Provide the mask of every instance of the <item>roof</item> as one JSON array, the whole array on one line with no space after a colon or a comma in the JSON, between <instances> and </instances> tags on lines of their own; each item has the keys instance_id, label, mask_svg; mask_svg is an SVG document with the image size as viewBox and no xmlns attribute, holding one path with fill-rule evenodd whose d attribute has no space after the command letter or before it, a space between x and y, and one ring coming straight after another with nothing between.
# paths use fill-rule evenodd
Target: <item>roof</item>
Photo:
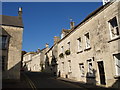
<instances>
[{"instance_id":1,"label":"roof","mask_svg":"<svg viewBox=\"0 0 120 90\"><path fill-rule=\"evenodd\" d=\"M22 27L23 29L23 25L22 18L19 16L13 16L0 15L1 16L2 16L2 23L0 23L2 25L12 26L17 27Z\"/></svg>"},{"instance_id":2,"label":"roof","mask_svg":"<svg viewBox=\"0 0 120 90\"><path fill-rule=\"evenodd\" d=\"M24 56L32 54L37 54L34 52L26 52L28 53L24 54Z\"/></svg>"},{"instance_id":3,"label":"roof","mask_svg":"<svg viewBox=\"0 0 120 90\"><path fill-rule=\"evenodd\" d=\"M114 2L109 2L107 3L104 5L103 5L88 15L84 20L74 27L73 27L69 33L59 41L57 42L59 43L64 39L70 35L70 34L76 30L76 28L77 28L88 20L95 15L109 6Z\"/></svg>"}]
</instances>

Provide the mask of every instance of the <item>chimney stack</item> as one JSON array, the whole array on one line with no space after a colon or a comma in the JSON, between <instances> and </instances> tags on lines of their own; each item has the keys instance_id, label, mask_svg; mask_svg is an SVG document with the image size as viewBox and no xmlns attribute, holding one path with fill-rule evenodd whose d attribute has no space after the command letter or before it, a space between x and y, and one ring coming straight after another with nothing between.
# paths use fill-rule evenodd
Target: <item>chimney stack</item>
<instances>
[{"instance_id":1,"label":"chimney stack","mask_svg":"<svg viewBox=\"0 0 120 90\"><path fill-rule=\"evenodd\" d=\"M21 17L22 17L22 7L19 7L18 12L18 16Z\"/></svg>"},{"instance_id":2,"label":"chimney stack","mask_svg":"<svg viewBox=\"0 0 120 90\"><path fill-rule=\"evenodd\" d=\"M70 28L71 30L74 26L74 22L71 18L70 20Z\"/></svg>"},{"instance_id":3,"label":"chimney stack","mask_svg":"<svg viewBox=\"0 0 120 90\"><path fill-rule=\"evenodd\" d=\"M45 47L48 48L49 46L48 42L47 44L46 42Z\"/></svg>"},{"instance_id":4,"label":"chimney stack","mask_svg":"<svg viewBox=\"0 0 120 90\"><path fill-rule=\"evenodd\" d=\"M56 36L54 36L54 44L58 42L60 39L60 37Z\"/></svg>"}]
</instances>

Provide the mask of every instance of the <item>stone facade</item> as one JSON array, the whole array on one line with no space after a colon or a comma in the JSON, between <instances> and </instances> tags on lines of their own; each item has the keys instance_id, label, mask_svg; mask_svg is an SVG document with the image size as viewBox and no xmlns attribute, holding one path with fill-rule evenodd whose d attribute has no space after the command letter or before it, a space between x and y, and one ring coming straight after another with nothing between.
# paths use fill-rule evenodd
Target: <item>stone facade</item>
<instances>
[{"instance_id":1,"label":"stone facade","mask_svg":"<svg viewBox=\"0 0 120 90\"><path fill-rule=\"evenodd\" d=\"M68 78L87 83L91 83L97 85L101 85L107 87L113 86L115 83L115 87L118 87L118 82L117 82L118 78L116 77L120 76L120 71L119 67L116 67L115 56L115 55L119 56L117 57L118 61L117 64L120 65L120 61L119 63L120 57L120 49L119 45L120 39L120 14L120 2L111 2L103 6L89 15L85 20L74 28L71 32L58 42L58 72L60 72L60 76L66 78ZM116 26L114 27L118 28L113 30L117 30L117 35L114 37L113 38L111 32L111 27L113 28L111 25L112 21L117 22ZM60 54L63 53L63 55L61 58ZM66 52L67 49L67 54ZM117 73L116 71L117 68Z\"/></svg>"},{"instance_id":2,"label":"stone facade","mask_svg":"<svg viewBox=\"0 0 120 90\"><path fill-rule=\"evenodd\" d=\"M3 59L1 60L2 62L2 70L3 70L2 74L2 78L5 79L20 79L20 72L21 58L22 42L23 28L22 21L21 23L22 18L18 16L1 16L3 17L1 28L2 33L0 33L0 37L2 37L2 41L1 39L2 42L0 44L0 50L2 51L2 55L0 52L0 57L1 57L0 59ZM16 24L14 24L15 21L12 22L12 20L9 24L9 21L11 18L19 21L16 21Z\"/></svg>"},{"instance_id":3,"label":"stone facade","mask_svg":"<svg viewBox=\"0 0 120 90\"><path fill-rule=\"evenodd\" d=\"M110 2L102 6L93 12L87 17L79 24L69 29L63 29L61 35L61 40L56 40L56 39L53 41L57 41L48 51L45 55L46 59L46 68L47 72L51 73L55 72L53 71L55 68L56 72L55 73L60 77L67 78L86 83L94 84L99 86L108 87L119 87L120 81L120 46L120 19L120 2ZM52 59L53 61L55 56L56 66L56 68L52 67Z\"/></svg>"},{"instance_id":4,"label":"stone facade","mask_svg":"<svg viewBox=\"0 0 120 90\"><path fill-rule=\"evenodd\" d=\"M57 54L58 56L58 52L57 48L58 50L57 45L58 47L57 42L60 41L60 37L56 36L54 36L54 44L45 54L45 70L44 71L48 73L52 73L51 74L56 76L58 71L57 72L58 68L58 64L57 63L58 59Z\"/></svg>"},{"instance_id":5,"label":"stone facade","mask_svg":"<svg viewBox=\"0 0 120 90\"><path fill-rule=\"evenodd\" d=\"M35 52L30 52L26 53L23 57L23 67L25 71L38 72L40 72L44 70L45 66L45 57L44 56L48 49L49 49L48 44L46 44L46 48L45 48L41 50L39 49Z\"/></svg>"}]
</instances>

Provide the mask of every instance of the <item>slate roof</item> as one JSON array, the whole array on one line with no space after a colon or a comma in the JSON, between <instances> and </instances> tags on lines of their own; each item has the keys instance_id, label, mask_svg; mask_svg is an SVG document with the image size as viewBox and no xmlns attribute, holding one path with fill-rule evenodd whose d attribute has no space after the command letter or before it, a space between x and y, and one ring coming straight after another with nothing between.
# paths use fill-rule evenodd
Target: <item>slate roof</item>
<instances>
[{"instance_id":1,"label":"slate roof","mask_svg":"<svg viewBox=\"0 0 120 90\"><path fill-rule=\"evenodd\" d=\"M1 25L13 26L18 27L23 27L23 25L22 18L19 16L12 16L0 15L1 18L2 16L2 23L0 22Z\"/></svg>"}]
</instances>

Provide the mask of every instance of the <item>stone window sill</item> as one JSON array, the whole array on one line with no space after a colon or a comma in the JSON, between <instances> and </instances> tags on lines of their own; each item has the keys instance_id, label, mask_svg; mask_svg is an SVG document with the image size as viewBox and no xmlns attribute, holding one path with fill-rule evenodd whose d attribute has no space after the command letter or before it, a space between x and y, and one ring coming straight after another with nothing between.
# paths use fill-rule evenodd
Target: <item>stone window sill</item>
<instances>
[{"instance_id":1,"label":"stone window sill","mask_svg":"<svg viewBox=\"0 0 120 90\"><path fill-rule=\"evenodd\" d=\"M84 52L81 50L76 53L78 54Z\"/></svg>"},{"instance_id":2,"label":"stone window sill","mask_svg":"<svg viewBox=\"0 0 120 90\"><path fill-rule=\"evenodd\" d=\"M115 80L116 79L120 78L120 75L114 75Z\"/></svg>"},{"instance_id":3,"label":"stone window sill","mask_svg":"<svg viewBox=\"0 0 120 90\"><path fill-rule=\"evenodd\" d=\"M92 47L87 47L87 49L86 47L84 51L90 50L91 48Z\"/></svg>"},{"instance_id":4,"label":"stone window sill","mask_svg":"<svg viewBox=\"0 0 120 90\"><path fill-rule=\"evenodd\" d=\"M112 39L108 41L108 43L116 40L120 39L120 36L117 37Z\"/></svg>"},{"instance_id":5,"label":"stone window sill","mask_svg":"<svg viewBox=\"0 0 120 90\"><path fill-rule=\"evenodd\" d=\"M86 76L86 78L95 78L95 76Z\"/></svg>"},{"instance_id":6,"label":"stone window sill","mask_svg":"<svg viewBox=\"0 0 120 90\"><path fill-rule=\"evenodd\" d=\"M73 72L69 71L68 74L71 74Z\"/></svg>"}]
</instances>

